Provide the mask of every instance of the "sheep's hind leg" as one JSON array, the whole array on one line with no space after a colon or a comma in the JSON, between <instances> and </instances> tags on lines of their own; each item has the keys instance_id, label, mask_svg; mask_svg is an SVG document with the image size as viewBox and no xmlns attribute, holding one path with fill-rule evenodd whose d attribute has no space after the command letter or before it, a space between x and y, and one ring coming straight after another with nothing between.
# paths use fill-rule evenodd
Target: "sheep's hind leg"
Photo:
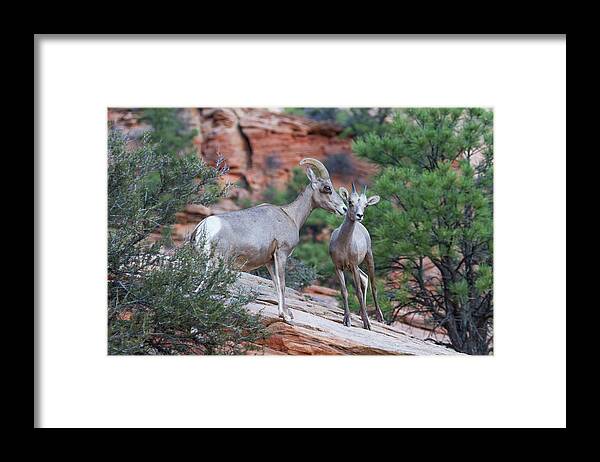
<instances>
[{"instance_id":1,"label":"sheep's hind leg","mask_svg":"<svg viewBox=\"0 0 600 462\"><path fill-rule=\"evenodd\" d=\"M369 284L369 279L367 275L359 268L358 267L359 275L360 275L361 287L363 294L363 302L366 308L367 304L367 292Z\"/></svg>"},{"instance_id":2,"label":"sheep's hind leg","mask_svg":"<svg viewBox=\"0 0 600 462\"><path fill-rule=\"evenodd\" d=\"M385 319L379 305L378 298L377 288L375 282L375 272L374 261L372 253L368 252L366 256L366 260L369 277L371 280L371 291L373 298L376 310L376 317L377 321L381 322L385 322Z\"/></svg>"},{"instance_id":3,"label":"sheep's hind leg","mask_svg":"<svg viewBox=\"0 0 600 462\"><path fill-rule=\"evenodd\" d=\"M267 269L270 275L274 285L275 292L277 296L278 304L278 313L279 317L283 318L284 317L282 308L280 292L279 287L279 278L276 270L275 263L275 256L273 260L266 264Z\"/></svg>"},{"instance_id":4,"label":"sheep's hind leg","mask_svg":"<svg viewBox=\"0 0 600 462\"><path fill-rule=\"evenodd\" d=\"M280 310L280 315L286 322L290 322L294 317L290 309L286 306L285 299L285 291L286 287L285 278L285 273L287 257L284 253L275 251L274 260L275 272L277 277L279 281L279 297L281 309Z\"/></svg>"}]
</instances>

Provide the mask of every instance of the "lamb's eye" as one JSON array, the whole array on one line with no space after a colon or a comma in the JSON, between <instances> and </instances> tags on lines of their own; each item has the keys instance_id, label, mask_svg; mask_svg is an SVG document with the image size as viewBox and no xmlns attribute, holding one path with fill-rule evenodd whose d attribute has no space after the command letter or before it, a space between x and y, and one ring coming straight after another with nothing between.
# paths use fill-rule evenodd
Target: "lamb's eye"
<instances>
[{"instance_id":1,"label":"lamb's eye","mask_svg":"<svg viewBox=\"0 0 600 462\"><path fill-rule=\"evenodd\" d=\"M323 188L323 192L329 194L333 193L332 192L331 187L329 185L325 185Z\"/></svg>"}]
</instances>

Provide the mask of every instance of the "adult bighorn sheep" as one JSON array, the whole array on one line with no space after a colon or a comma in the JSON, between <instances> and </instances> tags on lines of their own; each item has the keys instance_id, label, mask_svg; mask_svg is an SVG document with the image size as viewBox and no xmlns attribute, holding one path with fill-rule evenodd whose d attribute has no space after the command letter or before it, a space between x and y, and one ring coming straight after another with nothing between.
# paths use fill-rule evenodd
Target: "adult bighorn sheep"
<instances>
[{"instance_id":1,"label":"adult bighorn sheep","mask_svg":"<svg viewBox=\"0 0 600 462\"><path fill-rule=\"evenodd\" d=\"M287 259L299 241L299 231L312 211L317 208L342 215L346 212L346 206L334 188L326 167L318 160L311 158L305 158L300 161L300 166L305 166L310 183L291 204L282 206L264 204L241 210L210 216L197 225L189 238L196 247L204 242L206 252L214 247L215 255L232 259L239 269L247 271L266 266L273 281L278 297L278 314L288 323L294 316L285 303L285 272Z\"/></svg>"},{"instance_id":2,"label":"adult bighorn sheep","mask_svg":"<svg viewBox=\"0 0 600 462\"><path fill-rule=\"evenodd\" d=\"M366 296L370 278L371 281L371 289L376 308L376 319L382 323L384 319L377 300L377 289L375 283L375 271L371 245L371 240L368 230L360 223L363 219L366 206L378 204L380 196L373 196L367 199L365 186L362 193L358 195L353 182L351 195L343 186L339 188L340 196L349 203L344 221L341 226L334 230L331 236L329 250L341 288L344 304L344 325L351 326L350 312L348 305L348 293L345 281L344 270L352 274L355 289L360 305L360 313L364 328L370 330L371 326L366 311ZM358 267L364 260L367 264L368 276Z\"/></svg>"}]
</instances>

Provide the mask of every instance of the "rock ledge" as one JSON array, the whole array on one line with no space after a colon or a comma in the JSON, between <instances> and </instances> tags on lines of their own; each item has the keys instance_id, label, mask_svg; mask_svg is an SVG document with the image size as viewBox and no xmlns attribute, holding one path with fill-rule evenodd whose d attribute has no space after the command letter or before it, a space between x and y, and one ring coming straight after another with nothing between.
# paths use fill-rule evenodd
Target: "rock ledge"
<instances>
[{"instance_id":1,"label":"rock ledge","mask_svg":"<svg viewBox=\"0 0 600 462\"><path fill-rule=\"evenodd\" d=\"M362 329L362 321L358 315L352 314L352 327L348 328L342 324L343 309L323 303L323 299L288 288L286 292L287 304L293 312L294 319L291 325L284 322L278 317L277 300L272 281L246 273L242 273L237 284L244 289L250 289L259 294L257 299L246 307L249 311L261 315L271 335L255 354L322 355L458 355L461 354L449 348L411 336L395 328L371 319L372 331Z\"/></svg>"}]
</instances>

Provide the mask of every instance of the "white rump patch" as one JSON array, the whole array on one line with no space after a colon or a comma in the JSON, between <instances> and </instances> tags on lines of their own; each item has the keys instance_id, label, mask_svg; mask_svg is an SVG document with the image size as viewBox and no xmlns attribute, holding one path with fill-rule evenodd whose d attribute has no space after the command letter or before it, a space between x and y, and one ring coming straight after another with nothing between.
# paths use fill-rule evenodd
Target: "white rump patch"
<instances>
[{"instance_id":1,"label":"white rump patch","mask_svg":"<svg viewBox=\"0 0 600 462\"><path fill-rule=\"evenodd\" d=\"M204 249L206 253L210 253L212 243L214 242L214 239L222 227L221 220L216 216L209 216L200 224L198 230L199 234L204 237Z\"/></svg>"}]
</instances>

